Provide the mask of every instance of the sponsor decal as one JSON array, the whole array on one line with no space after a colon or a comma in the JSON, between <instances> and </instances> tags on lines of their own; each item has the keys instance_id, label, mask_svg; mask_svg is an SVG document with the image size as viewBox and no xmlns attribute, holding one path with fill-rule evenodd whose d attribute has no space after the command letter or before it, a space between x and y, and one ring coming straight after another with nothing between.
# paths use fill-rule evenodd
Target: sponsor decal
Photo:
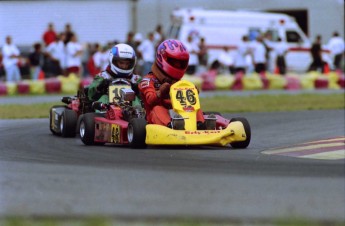
<instances>
[{"instance_id":1,"label":"sponsor decal","mask_svg":"<svg viewBox=\"0 0 345 226\"><path fill-rule=\"evenodd\" d=\"M118 125L114 125L113 123L111 131L111 142L114 143L120 143L121 139L120 141L120 126Z\"/></svg>"}]
</instances>

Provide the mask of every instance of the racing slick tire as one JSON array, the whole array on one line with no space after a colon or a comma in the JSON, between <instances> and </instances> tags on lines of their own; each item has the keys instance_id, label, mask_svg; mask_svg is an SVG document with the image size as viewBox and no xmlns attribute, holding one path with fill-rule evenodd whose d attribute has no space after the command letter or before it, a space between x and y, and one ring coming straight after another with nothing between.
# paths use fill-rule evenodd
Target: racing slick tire
<instances>
[{"instance_id":1,"label":"racing slick tire","mask_svg":"<svg viewBox=\"0 0 345 226\"><path fill-rule=\"evenodd\" d=\"M131 119L128 125L127 131L127 135L129 144L132 148L141 149L143 149L147 147L146 142L145 144L146 134L146 127L147 123L145 119L143 118L134 118L132 119Z\"/></svg>"},{"instance_id":2,"label":"racing slick tire","mask_svg":"<svg viewBox=\"0 0 345 226\"><path fill-rule=\"evenodd\" d=\"M60 119L60 129L62 137L75 137L76 133L75 133L77 122L78 117L76 112L70 109L66 108L63 112Z\"/></svg>"},{"instance_id":3,"label":"racing slick tire","mask_svg":"<svg viewBox=\"0 0 345 226\"><path fill-rule=\"evenodd\" d=\"M85 145L104 145L104 143L96 142L94 141L95 131L95 122L94 118L98 116L97 113L87 113L83 115L82 114L80 122L79 129L80 138Z\"/></svg>"},{"instance_id":4,"label":"racing slick tire","mask_svg":"<svg viewBox=\"0 0 345 226\"><path fill-rule=\"evenodd\" d=\"M229 144L234 148L241 149L247 148L250 142L251 138L251 129L249 123L246 118L239 117L237 118L233 118L230 120L230 124L232 122L239 121L243 124L247 139L243 141L233 142Z\"/></svg>"},{"instance_id":5,"label":"racing slick tire","mask_svg":"<svg viewBox=\"0 0 345 226\"><path fill-rule=\"evenodd\" d=\"M51 107L49 113L49 128L52 134L58 136L62 134L60 133L59 133L53 130L52 125L52 121L53 109L56 108L65 108L65 105L55 105Z\"/></svg>"}]
</instances>

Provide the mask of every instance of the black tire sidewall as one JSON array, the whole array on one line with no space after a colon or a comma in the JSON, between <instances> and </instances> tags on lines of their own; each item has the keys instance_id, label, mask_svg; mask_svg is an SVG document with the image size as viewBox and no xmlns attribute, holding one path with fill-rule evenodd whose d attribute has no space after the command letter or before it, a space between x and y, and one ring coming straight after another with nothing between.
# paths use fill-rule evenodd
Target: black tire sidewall
<instances>
[{"instance_id":1,"label":"black tire sidewall","mask_svg":"<svg viewBox=\"0 0 345 226\"><path fill-rule=\"evenodd\" d=\"M135 119L131 119L128 125L128 128L130 128L130 126L133 130L133 137L132 141L129 141L129 145L133 148L138 148L136 149L145 148L147 146L145 142L146 138L146 127L147 123L145 119L143 118L133 118Z\"/></svg>"}]
</instances>

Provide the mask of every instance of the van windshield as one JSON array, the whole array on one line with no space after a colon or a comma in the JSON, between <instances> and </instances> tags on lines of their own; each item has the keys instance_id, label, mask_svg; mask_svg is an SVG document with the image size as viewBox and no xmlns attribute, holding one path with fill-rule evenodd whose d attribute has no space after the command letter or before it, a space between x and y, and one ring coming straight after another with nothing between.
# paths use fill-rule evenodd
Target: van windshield
<instances>
[{"instance_id":1,"label":"van windshield","mask_svg":"<svg viewBox=\"0 0 345 226\"><path fill-rule=\"evenodd\" d=\"M300 35L295 31L292 30L288 31L290 30L286 31L286 38L288 43L297 43L301 41L302 41L302 39Z\"/></svg>"}]
</instances>

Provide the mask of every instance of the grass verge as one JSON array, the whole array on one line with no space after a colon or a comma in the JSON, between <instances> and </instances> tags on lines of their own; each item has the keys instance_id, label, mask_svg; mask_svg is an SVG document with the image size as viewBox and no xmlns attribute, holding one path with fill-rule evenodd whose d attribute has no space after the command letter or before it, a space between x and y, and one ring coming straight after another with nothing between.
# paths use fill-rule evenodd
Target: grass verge
<instances>
[{"instance_id":1,"label":"grass verge","mask_svg":"<svg viewBox=\"0 0 345 226\"><path fill-rule=\"evenodd\" d=\"M226 113L237 112L263 112L286 111L318 110L339 109L344 109L345 107L344 94L299 94L297 95L260 95L240 97L223 97L223 96L204 98L200 100L203 111L214 111ZM28 105L8 104L4 105L0 105L0 119L6 119L33 118L47 118L49 115L49 110L51 106L64 104L60 102L54 102L52 103L43 103Z\"/></svg>"},{"instance_id":2,"label":"grass verge","mask_svg":"<svg viewBox=\"0 0 345 226\"><path fill-rule=\"evenodd\" d=\"M243 226L247 225L258 226L311 226L309 225L318 226L322 226L326 225L339 226L344 225L344 222L339 221L316 221L304 219L287 218L285 219L277 219L266 222L256 221L248 221L242 222L238 221L232 222L227 222L221 221L217 222L195 219L159 220L122 220L118 220L102 217L87 217L79 219L59 219L46 217L37 219L28 217L24 218L18 217L11 217L0 220L0 225L7 226Z\"/></svg>"}]
</instances>

